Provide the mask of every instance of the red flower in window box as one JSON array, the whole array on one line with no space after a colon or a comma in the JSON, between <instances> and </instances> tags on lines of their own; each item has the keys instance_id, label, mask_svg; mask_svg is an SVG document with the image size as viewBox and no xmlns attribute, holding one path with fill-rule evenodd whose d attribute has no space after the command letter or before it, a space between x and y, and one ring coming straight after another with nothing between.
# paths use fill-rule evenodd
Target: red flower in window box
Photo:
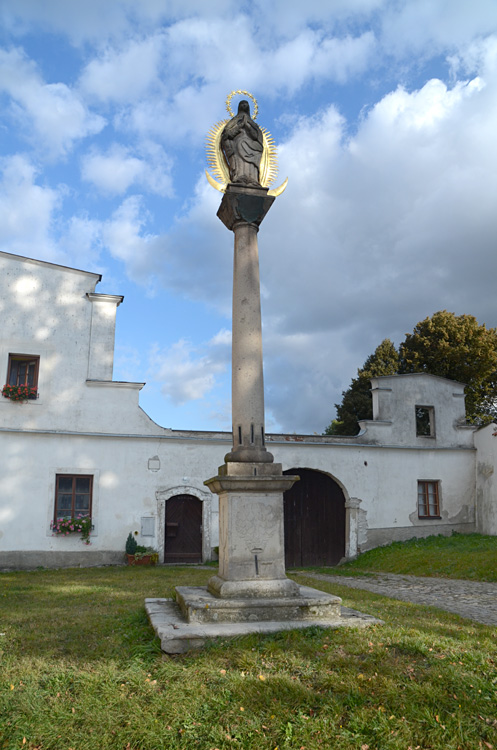
<instances>
[{"instance_id":1,"label":"red flower in window box","mask_svg":"<svg viewBox=\"0 0 497 750\"><path fill-rule=\"evenodd\" d=\"M38 396L37 388L26 385L6 385L3 386L2 392L2 396L16 402L23 402L32 399L36 399Z\"/></svg>"}]
</instances>

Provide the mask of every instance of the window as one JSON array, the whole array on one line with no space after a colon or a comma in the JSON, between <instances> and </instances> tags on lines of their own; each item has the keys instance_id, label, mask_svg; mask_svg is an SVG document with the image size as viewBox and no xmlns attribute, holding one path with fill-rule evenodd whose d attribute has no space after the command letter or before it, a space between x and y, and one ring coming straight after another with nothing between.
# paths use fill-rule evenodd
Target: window
<instances>
[{"instance_id":1,"label":"window","mask_svg":"<svg viewBox=\"0 0 497 750\"><path fill-rule=\"evenodd\" d=\"M9 354L7 378L6 384L9 386L27 386L31 388L38 388L38 377L40 356L35 355L13 354ZM29 395L29 399L37 399L37 394L33 393Z\"/></svg>"},{"instance_id":2,"label":"window","mask_svg":"<svg viewBox=\"0 0 497 750\"><path fill-rule=\"evenodd\" d=\"M93 476L89 475L56 475L56 482L55 507L54 521L61 518L72 518L80 516L91 516L92 489L93 481Z\"/></svg>"},{"instance_id":3,"label":"window","mask_svg":"<svg viewBox=\"0 0 497 750\"><path fill-rule=\"evenodd\" d=\"M440 518L439 487L439 481L418 481L418 518Z\"/></svg>"},{"instance_id":4,"label":"window","mask_svg":"<svg viewBox=\"0 0 497 750\"><path fill-rule=\"evenodd\" d=\"M434 409L432 406L415 406L416 426L416 436L421 437L435 437L435 432Z\"/></svg>"}]
</instances>

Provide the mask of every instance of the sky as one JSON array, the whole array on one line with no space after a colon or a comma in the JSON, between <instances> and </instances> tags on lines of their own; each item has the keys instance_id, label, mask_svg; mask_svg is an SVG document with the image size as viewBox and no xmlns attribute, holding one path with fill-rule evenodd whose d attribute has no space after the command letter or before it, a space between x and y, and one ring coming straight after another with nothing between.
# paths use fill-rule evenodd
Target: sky
<instances>
[{"instance_id":1,"label":"sky","mask_svg":"<svg viewBox=\"0 0 497 750\"><path fill-rule=\"evenodd\" d=\"M259 104L258 123L269 130L278 146L279 184L288 176L288 189L277 198L259 231L267 432L322 433L335 415L334 407L364 361L385 337L398 345L417 323L440 309L473 316L488 326L497 326L497 0L187 0L2 0L0 7L0 250L103 274L96 292L126 296L117 313L114 379L147 382L140 395L141 406L161 426L177 429L231 430L230 379L233 236L215 216L222 196L207 183L205 142L210 126L227 117L225 99L232 90L249 90Z\"/></svg>"}]
</instances>

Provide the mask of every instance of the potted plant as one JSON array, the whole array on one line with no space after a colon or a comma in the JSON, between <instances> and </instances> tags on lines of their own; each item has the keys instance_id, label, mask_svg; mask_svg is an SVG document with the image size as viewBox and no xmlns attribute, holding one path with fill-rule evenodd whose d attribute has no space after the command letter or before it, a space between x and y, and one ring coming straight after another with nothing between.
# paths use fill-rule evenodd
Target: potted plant
<instances>
[{"instance_id":1,"label":"potted plant","mask_svg":"<svg viewBox=\"0 0 497 750\"><path fill-rule=\"evenodd\" d=\"M130 532L127 538L125 547L127 560L127 565L155 565L158 561L158 553L153 548L140 545L137 544L136 540Z\"/></svg>"}]
</instances>

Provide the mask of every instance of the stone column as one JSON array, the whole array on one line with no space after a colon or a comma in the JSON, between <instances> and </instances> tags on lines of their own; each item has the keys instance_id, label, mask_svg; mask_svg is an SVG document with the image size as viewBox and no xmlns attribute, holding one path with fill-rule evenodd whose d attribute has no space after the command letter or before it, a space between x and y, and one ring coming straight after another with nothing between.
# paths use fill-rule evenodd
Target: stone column
<instances>
[{"instance_id":1,"label":"stone column","mask_svg":"<svg viewBox=\"0 0 497 750\"><path fill-rule=\"evenodd\" d=\"M267 196L268 189L229 185L217 214L228 228L234 232L233 309L232 322L232 413L233 449L225 458L225 462L272 462L273 458L265 446L264 396L259 264L257 235L259 226L275 198Z\"/></svg>"},{"instance_id":2,"label":"stone column","mask_svg":"<svg viewBox=\"0 0 497 750\"><path fill-rule=\"evenodd\" d=\"M263 367L259 267L257 235L259 226L274 201L265 188L229 184L217 215L234 234L233 321L232 326L232 398L233 446L217 476L204 482L211 491L219 495L220 531L219 556L219 573L210 579L207 590L215 596L222 598L298 597L299 587L284 574L283 492L292 486L298 477L283 475L281 464L275 464L272 455L265 446Z\"/></svg>"}]
</instances>

